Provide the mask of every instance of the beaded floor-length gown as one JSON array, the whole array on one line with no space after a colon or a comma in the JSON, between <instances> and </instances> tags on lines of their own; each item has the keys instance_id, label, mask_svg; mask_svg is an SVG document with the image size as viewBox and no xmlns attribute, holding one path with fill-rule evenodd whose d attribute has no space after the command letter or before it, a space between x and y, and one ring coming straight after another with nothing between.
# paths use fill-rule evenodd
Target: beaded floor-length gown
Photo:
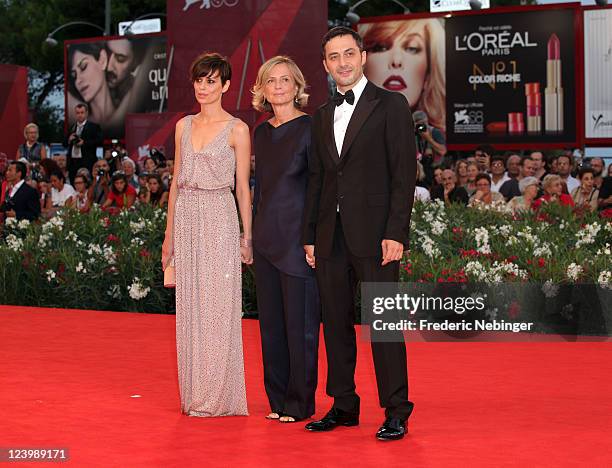
<instances>
[{"instance_id":1,"label":"beaded floor-length gown","mask_svg":"<svg viewBox=\"0 0 612 468\"><path fill-rule=\"evenodd\" d=\"M181 142L181 165L177 180L178 192L175 208L174 227L174 249L176 273L176 330L179 386L182 412L189 415L205 417L248 414L245 388L241 324L242 306L239 228L235 201L231 191L233 187L236 163L234 151L229 145L228 138L237 119L232 119L217 136L198 152L193 148L191 134L193 116L187 116Z\"/></svg>"}]
</instances>

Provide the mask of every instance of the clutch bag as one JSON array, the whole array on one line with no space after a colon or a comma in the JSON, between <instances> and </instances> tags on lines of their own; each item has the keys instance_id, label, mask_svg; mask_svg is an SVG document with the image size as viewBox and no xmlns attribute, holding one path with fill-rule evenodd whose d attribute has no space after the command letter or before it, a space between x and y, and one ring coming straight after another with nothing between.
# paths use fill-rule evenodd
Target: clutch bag
<instances>
[{"instance_id":1,"label":"clutch bag","mask_svg":"<svg viewBox=\"0 0 612 468\"><path fill-rule=\"evenodd\" d=\"M171 257L170 261L164 270L164 287L168 288L172 288L176 287L176 273L174 261L174 257Z\"/></svg>"}]
</instances>

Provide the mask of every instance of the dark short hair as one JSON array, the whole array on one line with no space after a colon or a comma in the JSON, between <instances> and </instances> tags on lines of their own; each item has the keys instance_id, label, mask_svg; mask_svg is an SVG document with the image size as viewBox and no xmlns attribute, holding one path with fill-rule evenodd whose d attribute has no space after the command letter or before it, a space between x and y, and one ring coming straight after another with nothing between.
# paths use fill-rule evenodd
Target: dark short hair
<instances>
[{"instance_id":1,"label":"dark short hair","mask_svg":"<svg viewBox=\"0 0 612 468\"><path fill-rule=\"evenodd\" d=\"M231 65L227 58L216 52L205 52L196 57L190 67L190 79L192 83L202 77L209 77L218 72L220 78L223 85L228 81L231 80L232 72Z\"/></svg>"},{"instance_id":2,"label":"dark short hair","mask_svg":"<svg viewBox=\"0 0 612 468\"><path fill-rule=\"evenodd\" d=\"M593 168L591 167L584 167L579 170L578 175L579 180L582 180L583 176L588 173L591 173L594 178L595 176L595 172Z\"/></svg>"},{"instance_id":3,"label":"dark short hair","mask_svg":"<svg viewBox=\"0 0 612 468\"><path fill-rule=\"evenodd\" d=\"M352 37L356 42L360 51L360 52L364 50L363 39L357 32L347 27L343 26L338 26L329 30L323 37L321 45L321 53L323 58L325 58L325 50L326 44L336 37L348 35Z\"/></svg>"},{"instance_id":4,"label":"dark short hair","mask_svg":"<svg viewBox=\"0 0 612 468\"><path fill-rule=\"evenodd\" d=\"M490 156L494 153L494 149L492 146L488 145L481 145L477 146L475 151L481 151L486 154Z\"/></svg>"},{"instance_id":5,"label":"dark short hair","mask_svg":"<svg viewBox=\"0 0 612 468\"><path fill-rule=\"evenodd\" d=\"M570 165L570 166L573 165L573 156L564 152L565 153L560 154L557 156L557 160L558 160L563 157L567 158Z\"/></svg>"},{"instance_id":6,"label":"dark short hair","mask_svg":"<svg viewBox=\"0 0 612 468\"><path fill-rule=\"evenodd\" d=\"M76 179L79 178L83 179L84 182L86 187L89 188L90 184L89 178L82 174L78 174L74 176L74 181L76 184Z\"/></svg>"},{"instance_id":7,"label":"dark short hair","mask_svg":"<svg viewBox=\"0 0 612 468\"><path fill-rule=\"evenodd\" d=\"M65 178L66 180L64 173L60 170L56 170L50 173L49 179L54 176L61 180L63 182L65 182Z\"/></svg>"},{"instance_id":8,"label":"dark short hair","mask_svg":"<svg viewBox=\"0 0 612 468\"><path fill-rule=\"evenodd\" d=\"M521 160L520 165L523 166L524 166L525 161L534 161L529 155L525 155L521 157Z\"/></svg>"},{"instance_id":9,"label":"dark short hair","mask_svg":"<svg viewBox=\"0 0 612 468\"><path fill-rule=\"evenodd\" d=\"M126 192L127 190L128 184L128 180L126 174L121 171L116 171L113 175L111 179L111 189L114 194L119 195ZM125 184L125 187L123 192L118 192L115 187L115 182L119 180L123 180Z\"/></svg>"},{"instance_id":10,"label":"dark short hair","mask_svg":"<svg viewBox=\"0 0 612 468\"><path fill-rule=\"evenodd\" d=\"M78 103L75 107L75 109L82 108L84 108L88 113L89 111L89 106L85 103Z\"/></svg>"},{"instance_id":11,"label":"dark short hair","mask_svg":"<svg viewBox=\"0 0 612 468\"><path fill-rule=\"evenodd\" d=\"M16 171L20 173L21 175L21 179L25 178L27 174L27 166L21 161L12 161L8 164L10 165L14 165L16 169Z\"/></svg>"},{"instance_id":12,"label":"dark short hair","mask_svg":"<svg viewBox=\"0 0 612 468\"><path fill-rule=\"evenodd\" d=\"M501 163L505 165L506 159L506 158L500 155L494 155L496 156L491 157L491 164L493 164L493 162L498 161L503 162Z\"/></svg>"},{"instance_id":13,"label":"dark short hair","mask_svg":"<svg viewBox=\"0 0 612 468\"><path fill-rule=\"evenodd\" d=\"M474 183L476 184L479 180L483 180L483 179L488 181L489 185L491 185L491 179L489 175L485 173L479 173L475 178L475 179Z\"/></svg>"}]
</instances>

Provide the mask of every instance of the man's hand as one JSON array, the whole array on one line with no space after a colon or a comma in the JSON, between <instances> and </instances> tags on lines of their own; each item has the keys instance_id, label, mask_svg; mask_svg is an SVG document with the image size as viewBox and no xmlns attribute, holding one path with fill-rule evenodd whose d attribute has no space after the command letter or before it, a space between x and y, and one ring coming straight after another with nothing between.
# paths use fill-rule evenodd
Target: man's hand
<instances>
[{"instance_id":1,"label":"man's hand","mask_svg":"<svg viewBox=\"0 0 612 468\"><path fill-rule=\"evenodd\" d=\"M382 258L383 256L382 266L394 261L399 261L402 257L404 248L403 244L394 240L387 239L383 239L382 244Z\"/></svg>"},{"instance_id":2,"label":"man's hand","mask_svg":"<svg viewBox=\"0 0 612 468\"><path fill-rule=\"evenodd\" d=\"M17 217L16 216L16 214L15 210L7 210L6 213L6 217L13 218Z\"/></svg>"},{"instance_id":3,"label":"man's hand","mask_svg":"<svg viewBox=\"0 0 612 468\"><path fill-rule=\"evenodd\" d=\"M314 245L306 245L302 246L304 247L306 261L311 268L315 268L315 260L314 249Z\"/></svg>"}]
</instances>

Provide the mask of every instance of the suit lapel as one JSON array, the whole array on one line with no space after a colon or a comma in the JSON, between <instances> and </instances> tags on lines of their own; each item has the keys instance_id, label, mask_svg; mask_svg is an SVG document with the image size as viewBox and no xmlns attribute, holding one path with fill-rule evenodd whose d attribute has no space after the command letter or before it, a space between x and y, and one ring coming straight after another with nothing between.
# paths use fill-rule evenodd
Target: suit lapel
<instances>
[{"instance_id":1,"label":"suit lapel","mask_svg":"<svg viewBox=\"0 0 612 468\"><path fill-rule=\"evenodd\" d=\"M322 108L323 130L323 138L329 154L335 164L339 164L340 159L335 142L334 131L334 117L335 105L332 101Z\"/></svg>"},{"instance_id":2,"label":"suit lapel","mask_svg":"<svg viewBox=\"0 0 612 468\"><path fill-rule=\"evenodd\" d=\"M368 81L352 115L347 129L342 147L342 152L339 159L343 160L362 127L371 113L379 102L379 99L375 99L376 93L376 87Z\"/></svg>"}]
</instances>

